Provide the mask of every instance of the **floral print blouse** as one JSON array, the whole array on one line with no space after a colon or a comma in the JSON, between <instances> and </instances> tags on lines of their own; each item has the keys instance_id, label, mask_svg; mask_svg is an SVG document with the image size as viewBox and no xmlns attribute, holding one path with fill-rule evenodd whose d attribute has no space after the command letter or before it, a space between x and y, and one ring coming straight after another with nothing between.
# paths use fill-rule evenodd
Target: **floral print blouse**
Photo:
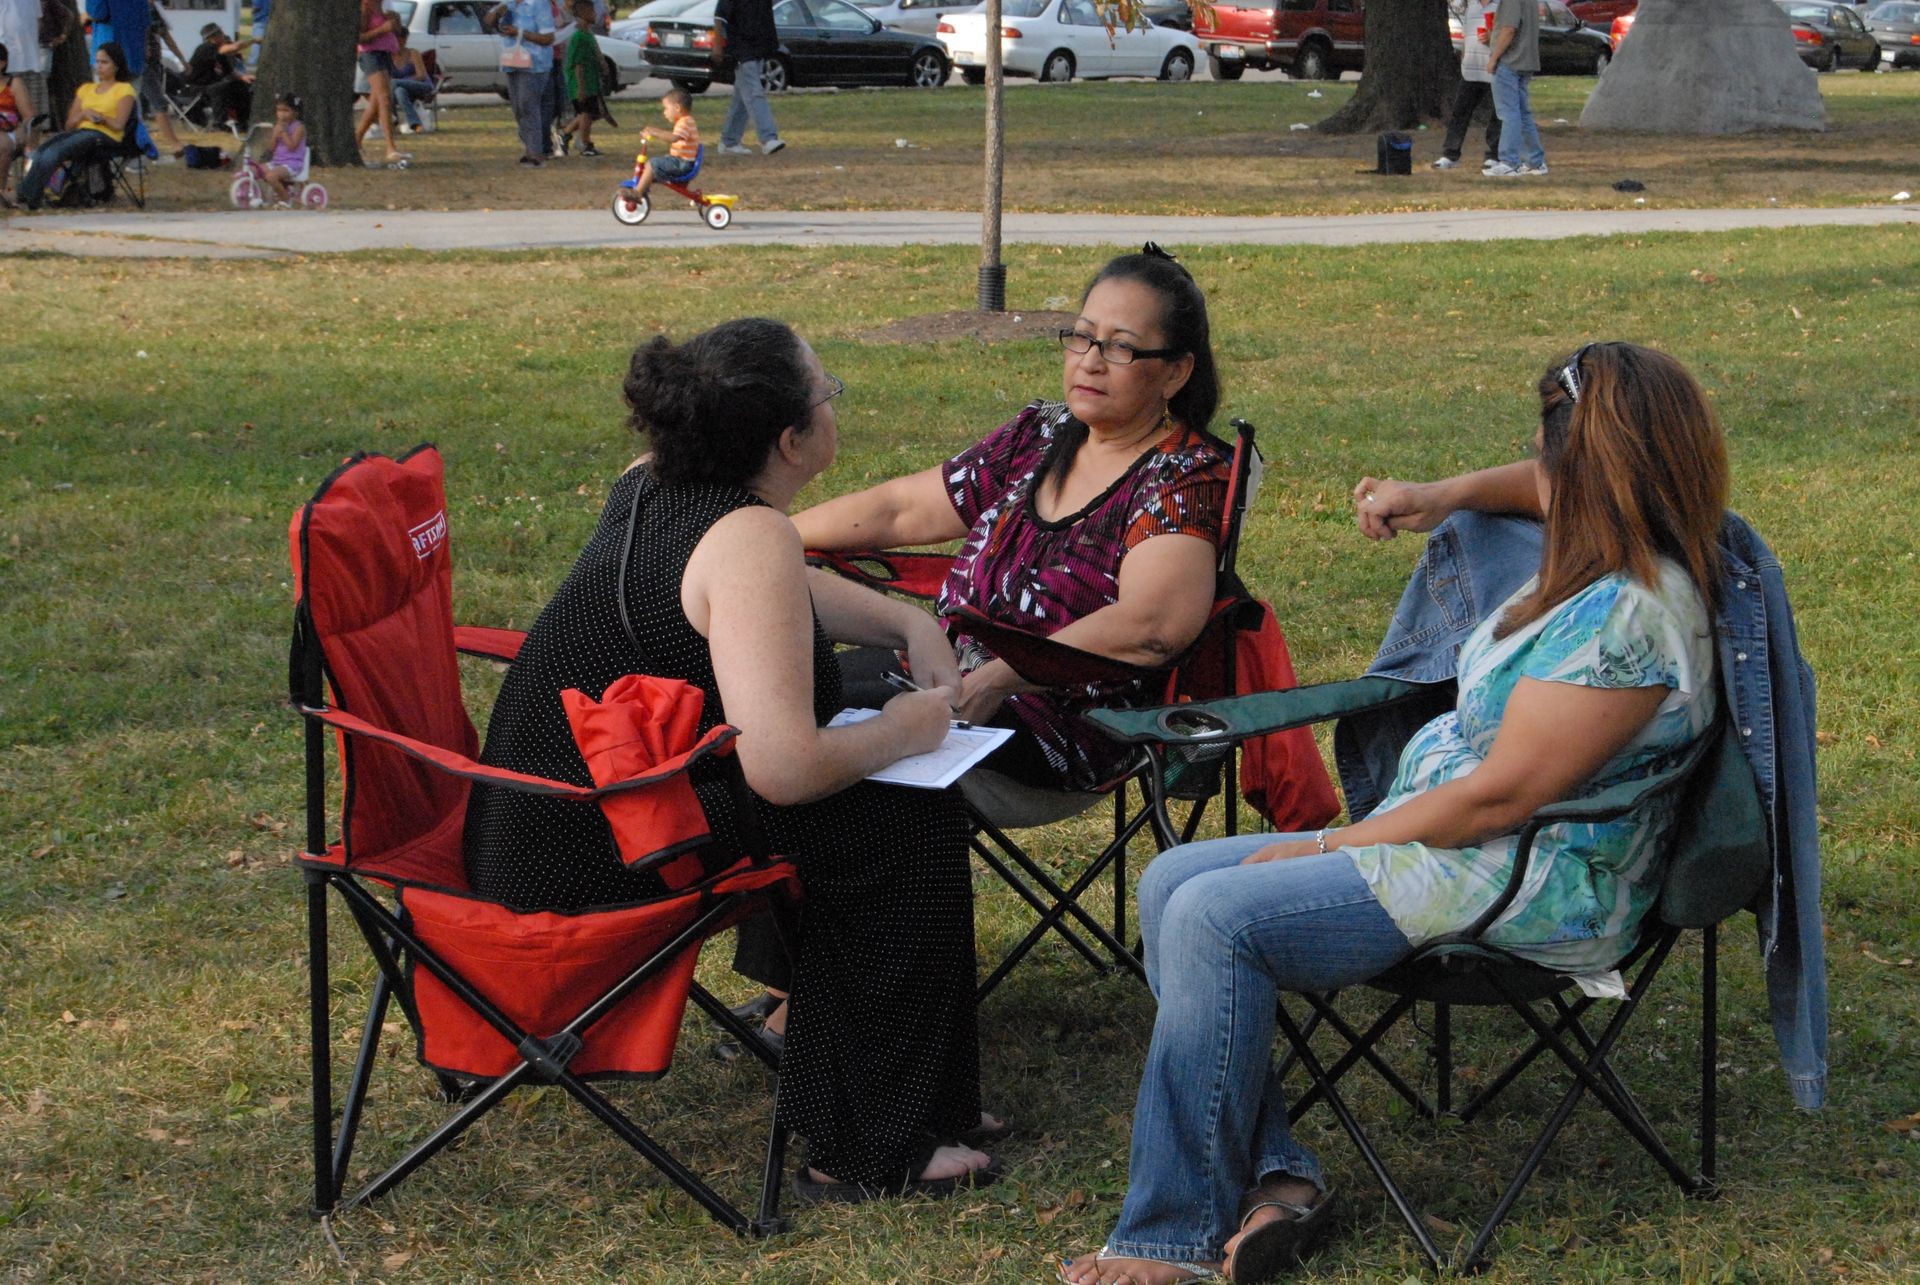
<instances>
[{"instance_id":1,"label":"floral print blouse","mask_svg":"<svg viewBox=\"0 0 1920 1285\"><path fill-rule=\"evenodd\" d=\"M941 613L963 603L1003 623L1045 636L1117 600L1120 563L1133 548L1160 534L1188 534L1219 543L1231 455L1213 436L1176 425L1103 493L1077 512L1047 521L1034 510L1034 484L1049 445L1072 417L1063 403L1035 402L998 430L941 466L948 498L970 529L937 600ZM1015 727L1034 736L1063 788L1086 789L1113 777L1128 758L1127 749L1077 717L1080 711L1097 705L1139 703L1149 696L1138 681L1015 695L1005 705ZM962 634L955 639L963 672L992 659L985 649Z\"/></svg>"},{"instance_id":2,"label":"floral print blouse","mask_svg":"<svg viewBox=\"0 0 1920 1285\"><path fill-rule=\"evenodd\" d=\"M1394 785L1376 815L1473 770L1493 746L1507 701L1521 678L1613 689L1659 686L1670 689L1650 722L1580 790L1579 798L1667 769L1710 725L1717 707L1713 642L1706 605L1679 565L1661 558L1658 584L1647 587L1618 572L1601 578L1523 629L1497 641L1492 633L1505 607L1485 618L1461 649L1457 708L1422 727L1404 749ZM1670 793L1623 818L1598 824L1565 823L1544 828L1536 838L1528 879L1515 900L1485 934L1486 940L1532 961L1575 976L1613 970L1637 941L1638 926L1660 888L1659 854L1675 820L1676 795ZM1518 835L1455 851L1408 842L1348 849L1351 860L1399 927L1415 944L1467 927L1501 892L1512 869ZM1531 580L1508 603L1532 591Z\"/></svg>"}]
</instances>

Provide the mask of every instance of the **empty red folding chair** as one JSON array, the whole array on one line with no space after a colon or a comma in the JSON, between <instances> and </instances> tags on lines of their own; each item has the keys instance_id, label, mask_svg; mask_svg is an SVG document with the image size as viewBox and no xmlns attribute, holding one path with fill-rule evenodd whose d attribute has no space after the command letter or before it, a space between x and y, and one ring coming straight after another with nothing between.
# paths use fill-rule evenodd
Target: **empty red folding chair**
<instances>
[{"instance_id":1,"label":"empty red folding chair","mask_svg":"<svg viewBox=\"0 0 1920 1285\"><path fill-rule=\"evenodd\" d=\"M524 1083L555 1083L731 1229L761 1235L781 1229L777 1201L786 1133L770 1124L758 1213L748 1218L592 1086L594 1078L656 1079L668 1070L689 996L749 1049L771 1061L749 1028L692 980L699 950L706 938L769 906L785 921L799 890L791 864L759 850L716 872L700 860L707 823L685 773L694 762L730 757L736 730L724 724L694 735L702 694L683 683L633 676L598 696L562 694L596 785L591 788L487 767L476 761L477 739L461 697L458 651L510 660L522 641L515 631L456 628L451 611L451 566L441 457L426 445L398 459L358 453L336 470L294 516L290 533L297 603L290 669L292 699L306 719L307 841L298 863L307 882L316 1214L336 1213L385 1192ZM562 796L605 810L626 861L658 872L661 895L632 905L568 912L517 909L474 895L465 877L461 840L471 782ZM460 1109L427 1137L343 1200L386 1013L396 1000L417 1036L417 1055ZM358 1053L336 1129L329 1033L328 889L341 895L379 970ZM338 833L330 841L326 727L337 732Z\"/></svg>"}]
</instances>

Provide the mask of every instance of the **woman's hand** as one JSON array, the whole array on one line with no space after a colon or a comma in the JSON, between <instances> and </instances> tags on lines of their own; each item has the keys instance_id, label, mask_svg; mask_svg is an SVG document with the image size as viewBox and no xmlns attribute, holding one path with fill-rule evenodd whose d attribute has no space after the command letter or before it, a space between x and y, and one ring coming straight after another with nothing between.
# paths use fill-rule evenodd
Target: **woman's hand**
<instances>
[{"instance_id":1,"label":"woman's hand","mask_svg":"<svg viewBox=\"0 0 1920 1285\"><path fill-rule=\"evenodd\" d=\"M1362 534L1373 540L1391 539L1401 531L1429 532L1453 511L1438 484L1406 482L1365 477L1354 487L1356 522Z\"/></svg>"},{"instance_id":2,"label":"woman's hand","mask_svg":"<svg viewBox=\"0 0 1920 1285\"><path fill-rule=\"evenodd\" d=\"M937 687L950 689L956 695L965 690L950 642L934 618L916 609L915 615L925 624L916 623L907 637L905 648L907 663L913 681L923 688Z\"/></svg>"},{"instance_id":3,"label":"woman's hand","mask_svg":"<svg viewBox=\"0 0 1920 1285\"><path fill-rule=\"evenodd\" d=\"M967 674L961 682L958 717L977 725L988 724L997 714L1000 707L1008 697L1024 689L1024 684L1006 662L996 659Z\"/></svg>"},{"instance_id":4,"label":"woman's hand","mask_svg":"<svg viewBox=\"0 0 1920 1285\"><path fill-rule=\"evenodd\" d=\"M1269 844L1243 859L1241 863L1248 865L1322 854L1318 844L1314 839L1298 839Z\"/></svg>"},{"instance_id":5,"label":"woman's hand","mask_svg":"<svg viewBox=\"0 0 1920 1285\"><path fill-rule=\"evenodd\" d=\"M883 716L898 728L901 739L902 757L929 752L943 743L951 725L954 690L946 687L934 687L923 691L902 693L889 700L883 709Z\"/></svg>"}]
</instances>

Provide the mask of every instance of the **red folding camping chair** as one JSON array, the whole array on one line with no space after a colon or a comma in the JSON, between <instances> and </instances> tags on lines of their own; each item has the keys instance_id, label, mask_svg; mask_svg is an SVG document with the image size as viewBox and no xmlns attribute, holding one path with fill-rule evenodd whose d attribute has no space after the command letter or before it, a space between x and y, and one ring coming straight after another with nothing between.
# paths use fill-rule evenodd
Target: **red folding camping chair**
<instances>
[{"instance_id":1,"label":"red folding camping chair","mask_svg":"<svg viewBox=\"0 0 1920 1285\"><path fill-rule=\"evenodd\" d=\"M476 761L477 737L462 700L457 651L509 661L523 641L518 632L455 627L441 457L426 445L397 460L364 453L349 458L293 517L290 533L297 603L289 676L294 703L306 720L307 841L298 862L306 881L309 946L316 1214L337 1213L386 1192L524 1083L555 1083L733 1231L761 1235L781 1230L777 1201L786 1134L776 1123L769 1130L758 1213L749 1219L588 1083L597 1078L654 1079L667 1073L689 997L771 1067L773 1058L747 1026L692 980L704 939L769 906L784 923L799 890L793 867L747 835L748 856L713 874L699 860L707 825L686 773L695 762L730 759L736 730L724 724L695 736L702 694L685 684L636 676L614 684L596 700L574 691L562 695L595 784L592 788L490 768ZM461 834L473 782L570 798L604 810L628 864L656 870L666 891L649 901L577 912L523 911L474 895L465 879ZM418 1056L459 1111L351 1196L342 1198L388 1007L396 1001L416 1034ZM378 974L337 1130L333 1113L327 891L339 892L372 955ZM329 841L326 727L338 734L339 836Z\"/></svg>"},{"instance_id":2,"label":"red folding camping chair","mask_svg":"<svg viewBox=\"0 0 1920 1285\"><path fill-rule=\"evenodd\" d=\"M1136 949L1127 944L1127 856L1130 843L1145 829L1160 851L1194 837L1213 798L1223 798L1225 832L1237 832L1239 790L1270 820L1288 829L1313 829L1338 814L1339 802L1310 734L1297 729L1264 739L1237 756L1237 743L1224 740L1217 747L1185 745L1156 759L1141 749L1115 776L1083 792L1036 788L978 767L959 782L973 821L972 850L1038 915L1038 921L981 982L978 997L987 996L1050 931L1098 970L1145 974ZM1252 597L1237 575L1237 553L1246 509L1257 484L1259 461L1251 423L1234 419L1235 439L1216 568L1216 597L1206 626L1181 655L1161 668L1141 668L1003 625L963 607L949 619L1033 684L1065 689L1091 683L1141 680L1158 703L1209 699L1250 690L1293 687L1295 680L1282 635L1268 605ZM1113 838L1064 885L1006 832L1052 824L1086 812L1107 797L1114 802ZM933 601L952 566L950 554L914 551L809 554L814 562L880 590ZM1080 900L1109 870L1112 878L1112 924L1102 923ZM1192 804L1183 823L1175 824L1168 803L1176 798ZM1129 804L1129 784L1138 786L1139 805ZM1171 730L1189 733L1175 718Z\"/></svg>"}]
</instances>

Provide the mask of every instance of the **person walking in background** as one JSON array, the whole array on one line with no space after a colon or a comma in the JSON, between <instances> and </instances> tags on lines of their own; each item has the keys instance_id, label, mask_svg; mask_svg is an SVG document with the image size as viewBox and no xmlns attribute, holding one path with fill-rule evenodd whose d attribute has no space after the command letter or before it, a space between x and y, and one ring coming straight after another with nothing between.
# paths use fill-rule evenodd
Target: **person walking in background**
<instances>
[{"instance_id":1,"label":"person walking in background","mask_svg":"<svg viewBox=\"0 0 1920 1285\"><path fill-rule=\"evenodd\" d=\"M1466 0L1460 14L1463 36L1461 82L1454 97L1441 156L1430 167L1439 170L1453 169L1460 161L1465 141L1474 117L1492 94L1492 75L1489 68L1490 48L1485 37L1493 16L1496 0ZM1488 115L1485 139L1485 165L1497 163L1501 125L1497 110Z\"/></svg>"},{"instance_id":2,"label":"person walking in background","mask_svg":"<svg viewBox=\"0 0 1920 1285\"><path fill-rule=\"evenodd\" d=\"M570 119L566 79L562 64L562 54L577 27L566 0L548 0L552 24L552 45L553 61L541 105L542 157L548 159L565 152L560 149L559 132L563 118Z\"/></svg>"},{"instance_id":3,"label":"person walking in background","mask_svg":"<svg viewBox=\"0 0 1920 1285\"><path fill-rule=\"evenodd\" d=\"M384 165L399 165L411 158L395 148L393 140L397 136L392 105L393 54L398 47L397 31L400 25L397 18L383 9L379 0L360 0L358 54L359 69L367 78L367 102L356 125L356 147L361 146L377 119L385 146Z\"/></svg>"},{"instance_id":4,"label":"person walking in background","mask_svg":"<svg viewBox=\"0 0 1920 1285\"><path fill-rule=\"evenodd\" d=\"M1492 70L1495 108L1502 125L1498 160L1483 171L1489 177L1545 176L1549 170L1530 102L1530 82L1540 68L1539 40L1540 16L1537 0L1499 0L1489 46L1489 63Z\"/></svg>"},{"instance_id":5,"label":"person walking in background","mask_svg":"<svg viewBox=\"0 0 1920 1285\"><path fill-rule=\"evenodd\" d=\"M182 143L174 127L164 85L166 70L162 62L162 47L170 48L183 68L188 64L188 57L180 48L156 0L149 0L150 18L146 43L145 68L139 80L138 90L143 118L151 121L160 137L162 146L161 162L170 162L181 151Z\"/></svg>"},{"instance_id":6,"label":"person walking in background","mask_svg":"<svg viewBox=\"0 0 1920 1285\"><path fill-rule=\"evenodd\" d=\"M501 67L506 71L508 93L523 150L519 163L531 167L541 166L547 146L543 121L545 96L553 65L553 23L549 0L508 0L490 10L485 21L502 39Z\"/></svg>"},{"instance_id":7,"label":"person walking in background","mask_svg":"<svg viewBox=\"0 0 1920 1285\"><path fill-rule=\"evenodd\" d=\"M772 155L787 146L781 139L762 82L763 62L777 53L778 39L772 13L772 0L719 0L714 16L735 63L732 99L721 133L722 151L734 154L749 154L743 140L750 115L763 154Z\"/></svg>"},{"instance_id":8,"label":"person walking in background","mask_svg":"<svg viewBox=\"0 0 1920 1285\"><path fill-rule=\"evenodd\" d=\"M250 35L256 52L253 61L257 68L259 52L263 46L272 8L272 0L251 0L251 26Z\"/></svg>"},{"instance_id":9,"label":"person walking in background","mask_svg":"<svg viewBox=\"0 0 1920 1285\"><path fill-rule=\"evenodd\" d=\"M601 154L593 144L591 134L592 123L604 113L599 47L591 30L593 11L591 0L574 0L573 10L576 24L566 45L563 62L564 80L574 117L561 134L561 150L564 155L575 141L582 157L596 157Z\"/></svg>"}]
</instances>

